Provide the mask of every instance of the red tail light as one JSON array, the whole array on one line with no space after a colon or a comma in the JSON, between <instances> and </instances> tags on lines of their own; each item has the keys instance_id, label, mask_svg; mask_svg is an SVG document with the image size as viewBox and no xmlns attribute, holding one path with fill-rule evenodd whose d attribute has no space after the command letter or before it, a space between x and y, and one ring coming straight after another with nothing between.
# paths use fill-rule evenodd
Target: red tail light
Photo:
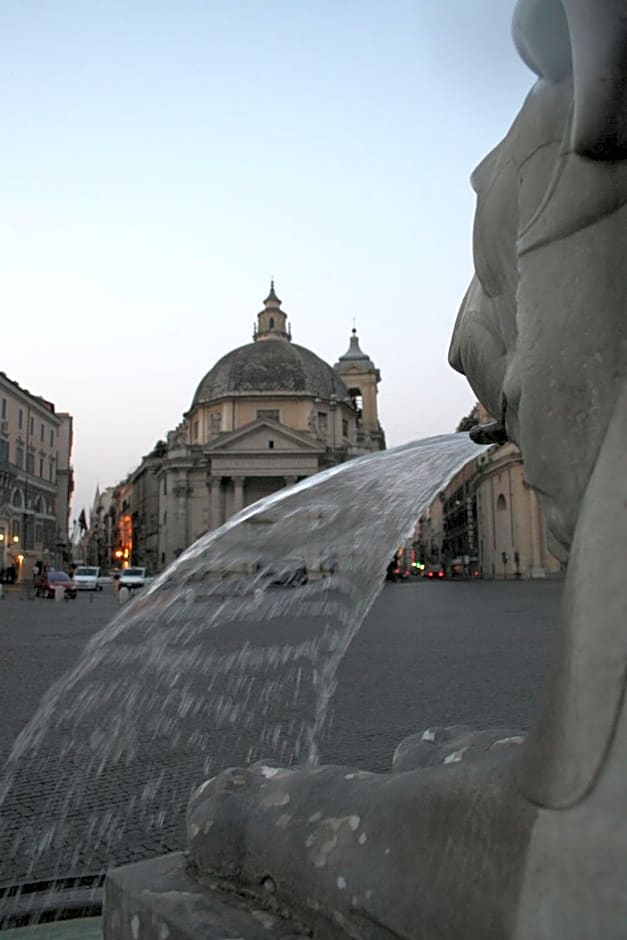
<instances>
[{"instance_id":1,"label":"red tail light","mask_svg":"<svg viewBox=\"0 0 627 940\"><path fill-rule=\"evenodd\" d=\"M444 573L443 571L439 571L437 576L441 578L444 577Z\"/></svg>"}]
</instances>

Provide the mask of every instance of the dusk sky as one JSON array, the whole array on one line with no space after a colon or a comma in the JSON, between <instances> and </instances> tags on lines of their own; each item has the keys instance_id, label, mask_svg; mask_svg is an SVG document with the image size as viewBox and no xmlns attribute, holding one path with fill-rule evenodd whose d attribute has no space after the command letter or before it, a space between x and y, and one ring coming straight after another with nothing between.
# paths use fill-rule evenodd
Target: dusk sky
<instances>
[{"instance_id":1,"label":"dusk sky","mask_svg":"<svg viewBox=\"0 0 627 940\"><path fill-rule=\"evenodd\" d=\"M10 378L74 416L75 517L92 503L94 490L120 481L189 408L198 382L223 353L250 341L254 322L273 276L296 341L332 364L346 351L354 317L362 346L382 372L378 407L389 446L453 429L475 400L465 381L447 366L447 348L455 316L472 270L471 233L474 198L468 179L474 166L505 134L534 79L515 54L509 33L513 0L155 0L4 0L0 6L0 118L3 139L0 180L0 367Z\"/></svg>"}]
</instances>

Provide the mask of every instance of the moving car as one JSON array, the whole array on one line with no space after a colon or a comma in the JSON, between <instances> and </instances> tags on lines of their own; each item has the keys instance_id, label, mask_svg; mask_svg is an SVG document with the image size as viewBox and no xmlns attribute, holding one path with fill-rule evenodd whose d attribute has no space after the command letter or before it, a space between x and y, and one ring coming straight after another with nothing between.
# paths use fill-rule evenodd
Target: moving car
<instances>
[{"instance_id":1,"label":"moving car","mask_svg":"<svg viewBox=\"0 0 627 940\"><path fill-rule=\"evenodd\" d=\"M99 580L100 576L100 568L96 566L77 566L74 572L73 577L78 590L83 590L102 591L102 586Z\"/></svg>"},{"instance_id":2,"label":"moving car","mask_svg":"<svg viewBox=\"0 0 627 940\"><path fill-rule=\"evenodd\" d=\"M423 576L429 579L434 580L442 580L445 576L445 572L441 565L428 565L423 573Z\"/></svg>"},{"instance_id":3,"label":"moving car","mask_svg":"<svg viewBox=\"0 0 627 940\"><path fill-rule=\"evenodd\" d=\"M64 597L69 598L76 599L77 595L77 585L67 574L61 571L54 570L44 573L36 578L34 584L35 592L36 596L44 596L51 598L55 598L55 589L62 586L64 590Z\"/></svg>"},{"instance_id":4,"label":"moving car","mask_svg":"<svg viewBox=\"0 0 627 940\"><path fill-rule=\"evenodd\" d=\"M121 571L119 577L118 582L119 588L125 587L129 590L133 590L141 588L146 584L146 567L130 567Z\"/></svg>"}]
</instances>

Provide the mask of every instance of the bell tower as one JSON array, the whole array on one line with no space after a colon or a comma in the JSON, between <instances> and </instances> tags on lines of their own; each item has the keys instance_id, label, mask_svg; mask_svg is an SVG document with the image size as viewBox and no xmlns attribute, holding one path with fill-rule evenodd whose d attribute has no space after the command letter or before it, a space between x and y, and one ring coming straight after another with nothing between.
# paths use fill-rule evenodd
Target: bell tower
<instances>
[{"instance_id":1,"label":"bell tower","mask_svg":"<svg viewBox=\"0 0 627 940\"><path fill-rule=\"evenodd\" d=\"M272 279L269 293L264 302L264 309L256 315L258 321L254 329L253 338L255 342L270 339L279 339L291 341L291 332L286 313L281 310L281 302L275 292L274 283Z\"/></svg>"},{"instance_id":2,"label":"bell tower","mask_svg":"<svg viewBox=\"0 0 627 940\"><path fill-rule=\"evenodd\" d=\"M383 430L379 422L377 401L378 385L381 379L380 372L368 355L361 350L356 328L353 328L350 339L349 348L345 354L340 357L334 368L341 377L348 389L351 400L357 412L358 420L358 436L369 439L373 446L371 449L385 449L385 439Z\"/></svg>"}]
</instances>

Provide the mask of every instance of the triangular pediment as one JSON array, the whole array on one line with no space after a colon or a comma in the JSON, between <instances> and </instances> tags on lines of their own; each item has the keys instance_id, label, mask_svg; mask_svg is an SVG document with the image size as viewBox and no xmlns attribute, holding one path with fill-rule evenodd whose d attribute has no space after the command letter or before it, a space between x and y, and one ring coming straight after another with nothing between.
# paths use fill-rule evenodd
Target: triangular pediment
<instances>
[{"instance_id":1,"label":"triangular pediment","mask_svg":"<svg viewBox=\"0 0 627 940\"><path fill-rule=\"evenodd\" d=\"M270 449L277 451L291 451L322 452L326 449L324 443L309 435L292 429L268 419L258 419L236 430L223 434L204 448L207 453L236 452L266 452Z\"/></svg>"}]
</instances>

